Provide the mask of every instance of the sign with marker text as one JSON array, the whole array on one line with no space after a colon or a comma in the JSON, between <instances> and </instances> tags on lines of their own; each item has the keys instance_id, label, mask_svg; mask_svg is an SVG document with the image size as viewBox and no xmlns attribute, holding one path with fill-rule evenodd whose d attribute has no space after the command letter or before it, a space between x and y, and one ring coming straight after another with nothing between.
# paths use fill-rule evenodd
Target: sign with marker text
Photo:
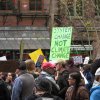
<instances>
[{"instance_id":1,"label":"sign with marker text","mask_svg":"<svg viewBox=\"0 0 100 100\"><path fill-rule=\"evenodd\" d=\"M50 55L49 60L51 60L55 61L61 59L68 60L70 55L70 47L71 43L72 31L72 27L54 27L52 30L52 37L51 44Z\"/></svg>"}]
</instances>

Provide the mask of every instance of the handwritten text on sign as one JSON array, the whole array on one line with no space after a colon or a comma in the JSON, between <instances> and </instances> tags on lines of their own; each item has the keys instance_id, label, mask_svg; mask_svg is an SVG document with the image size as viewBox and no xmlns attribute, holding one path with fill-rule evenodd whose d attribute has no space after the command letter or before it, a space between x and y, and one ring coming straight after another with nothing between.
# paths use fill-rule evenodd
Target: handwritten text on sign
<instances>
[{"instance_id":1,"label":"handwritten text on sign","mask_svg":"<svg viewBox=\"0 0 100 100\"><path fill-rule=\"evenodd\" d=\"M69 58L70 51L71 39L72 31L72 27L54 27L52 33L51 49L50 52L50 60L67 59L66 60L70 59Z\"/></svg>"}]
</instances>

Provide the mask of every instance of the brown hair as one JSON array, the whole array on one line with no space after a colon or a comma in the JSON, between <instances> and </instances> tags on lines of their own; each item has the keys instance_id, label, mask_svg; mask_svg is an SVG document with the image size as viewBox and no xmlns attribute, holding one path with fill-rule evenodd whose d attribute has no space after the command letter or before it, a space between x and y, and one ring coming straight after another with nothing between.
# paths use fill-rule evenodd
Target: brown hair
<instances>
[{"instance_id":1,"label":"brown hair","mask_svg":"<svg viewBox=\"0 0 100 100\"><path fill-rule=\"evenodd\" d=\"M29 59L25 61L25 62L27 66L27 70L31 71L35 69L35 64L33 60Z\"/></svg>"}]
</instances>

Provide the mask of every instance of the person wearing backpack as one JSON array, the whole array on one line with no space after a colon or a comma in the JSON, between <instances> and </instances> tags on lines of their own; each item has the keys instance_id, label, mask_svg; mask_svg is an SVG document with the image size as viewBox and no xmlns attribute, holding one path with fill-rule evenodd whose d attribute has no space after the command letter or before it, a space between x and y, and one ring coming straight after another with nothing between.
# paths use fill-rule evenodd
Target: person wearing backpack
<instances>
[{"instance_id":1,"label":"person wearing backpack","mask_svg":"<svg viewBox=\"0 0 100 100\"><path fill-rule=\"evenodd\" d=\"M57 96L53 96L51 93L52 89L52 85L48 79L44 78L42 79L36 80L36 89L35 94L29 96L26 100L63 100L61 98Z\"/></svg>"}]
</instances>

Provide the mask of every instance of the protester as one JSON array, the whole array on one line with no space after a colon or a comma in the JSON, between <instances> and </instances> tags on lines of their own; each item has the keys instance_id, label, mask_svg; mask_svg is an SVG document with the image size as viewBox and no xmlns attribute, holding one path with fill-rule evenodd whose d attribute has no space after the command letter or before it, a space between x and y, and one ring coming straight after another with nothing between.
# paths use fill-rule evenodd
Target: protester
<instances>
[{"instance_id":1,"label":"protester","mask_svg":"<svg viewBox=\"0 0 100 100\"><path fill-rule=\"evenodd\" d=\"M69 73L66 69L66 61L64 60L61 60L57 61L55 66L56 68L57 73L56 78L55 76L58 86L59 84L60 90L58 94L58 96L60 96L63 100L65 98L65 94L67 89L69 86L67 79L68 80Z\"/></svg>"},{"instance_id":2,"label":"protester","mask_svg":"<svg viewBox=\"0 0 100 100\"><path fill-rule=\"evenodd\" d=\"M1 76L0 78L0 100L10 100L11 98L11 96L6 84L2 78Z\"/></svg>"},{"instance_id":3,"label":"protester","mask_svg":"<svg viewBox=\"0 0 100 100\"><path fill-rule=\"evenodd\" d=\"M70 74L69 73L69 77L68 81L70 86L67 90L65 98L65 100L89 100L89 92L83 84L82 82L82 78L80 73L78 72L74 72Z\"/></svg>"},{"instance_id":4,"label":"protester","mask_svg":"<svg viewBox=\"0 0 100 100\"><path fill-rule=\"evenodd\" d=\"M30 95L33 93L34 83L35 85L34 80L34 78L31 74L27 73L27 69L26 64L23 60L22 63L21 61L18 67L19 71L18 76L15 80L12 92L12 95L11 100L24 100Z\"/></svg>"},{"instance_id":5,"label":"protester","mask_svg":"<svg viewBox=\"0 0 100 100\"><path fill-rule=\"evenodd\" d=\"M90 100L100 100L100 69L99 67L96 71L95 75L95 79L93 83L93 85L90 91L91 95L90 93Z\"/></svg>"},{"instance_id":6,"label":"protester","mask_svg":"<svg viewBox=\"0 0 100 100\"><path fill-rule=\"evenodd\" d=\"M53 96L51 93L52 89L52 85L49 81L48 79L44 78L42 79L36 80L36 90L35 94L32 95L27 98L27 100L63 100L61 98L57 96Z\"/></svg>"},{"instance_id":7,"label":"protester","mask_svg":"<svg viewBox=\"0 0 100 100\"><path fill-rule=\"evenodd\" d=\"M8 72L6 78L5 82L9 91L10 91L10 95L12 92L13 82L13 78L12 73L9 72L9 74Z\"/></svg>"},{"instance_id":8,"label":"protester","mask_svg":"<svg viewBox=\"0 0 100 100\"><path fill-rule=\"evenodd\" d=\"M58 95L59 89L59 87L56 83L55 78L54 80L55 74L55 65L49 62L45 62L44 64L43 62L41 69L42 67L42 70L38 78L36 79L40 79L47 78L52 85L52 89L51 94L56 95Z\"/></svg>"}]
</instances>

